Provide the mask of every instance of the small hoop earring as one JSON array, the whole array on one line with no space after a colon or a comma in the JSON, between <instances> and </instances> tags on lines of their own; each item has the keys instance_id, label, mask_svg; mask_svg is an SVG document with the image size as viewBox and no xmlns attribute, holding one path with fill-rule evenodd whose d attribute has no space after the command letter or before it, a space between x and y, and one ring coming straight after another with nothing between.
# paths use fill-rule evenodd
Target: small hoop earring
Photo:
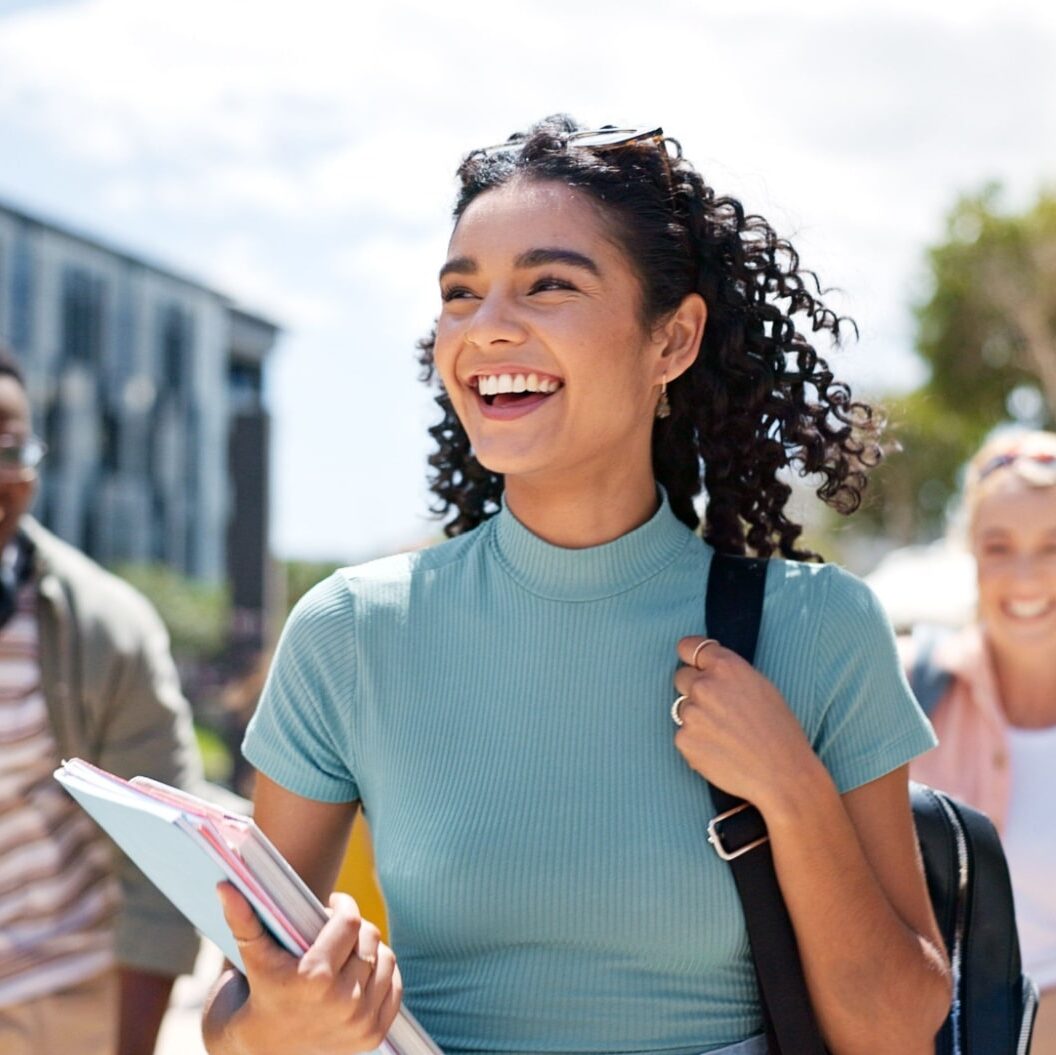
<instances>
[{"instance_id":1,"label":"small hoop earring","mask_svg":"<svg viewBox=\"0 0 1056 1055\"><path fill-rule=\"evenodd\" d=\"M661 382L661 390L655 411L655 417L658 419L665 419L669 417L671 413L671 407L667 392L666 377Z\"/></svg>"}]
</instances>

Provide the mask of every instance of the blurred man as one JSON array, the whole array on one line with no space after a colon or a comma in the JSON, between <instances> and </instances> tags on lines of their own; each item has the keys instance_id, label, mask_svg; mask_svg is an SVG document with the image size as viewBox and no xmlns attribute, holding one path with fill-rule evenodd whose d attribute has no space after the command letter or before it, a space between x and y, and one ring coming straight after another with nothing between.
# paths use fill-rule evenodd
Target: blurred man
<instances>
[{"instance_id":1,"label":"blurred man","mask_svg":"<svg viewBox=\"0 0 1056 1055\"><path fill-rule=\"evenodd\" d=\"M125 777L141 773L185 787L198 781L200 768L190 717L159 617L143 597L28 517L44 447L32 434L28 401L19 365L0 348L0 1055L150 1055L175 976L192 968L199 941L191 927L128 861L118 854L51 776L62 757L81 756Z\"/></svg>"}]
</instances>

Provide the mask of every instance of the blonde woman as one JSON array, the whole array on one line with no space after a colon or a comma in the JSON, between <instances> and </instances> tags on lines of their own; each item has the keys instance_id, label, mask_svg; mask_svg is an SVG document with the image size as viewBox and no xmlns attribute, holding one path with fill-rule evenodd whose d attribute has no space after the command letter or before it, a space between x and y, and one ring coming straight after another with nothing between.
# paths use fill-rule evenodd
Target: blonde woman
<instances>
[{"instance_id":1,"label":"blonde woman","mask_svg":"<svg viewBox=\"0 0 1056 1055\"><path fill-rule=\"evenodd\" d=\"M977 566L978 606L974 623L936 643L930 664L951 676L932 717L941 745L912 763L912 777L945 789L989 814L1001 834L1011 872L1024 967L1042 991L1032 1055L1056 1055L1056 830L1051 811L1056 799L1056 433L1034 432L1005 435L986 444L970 462L965 495L968 541Z\"/></svg>"}]
</instances>

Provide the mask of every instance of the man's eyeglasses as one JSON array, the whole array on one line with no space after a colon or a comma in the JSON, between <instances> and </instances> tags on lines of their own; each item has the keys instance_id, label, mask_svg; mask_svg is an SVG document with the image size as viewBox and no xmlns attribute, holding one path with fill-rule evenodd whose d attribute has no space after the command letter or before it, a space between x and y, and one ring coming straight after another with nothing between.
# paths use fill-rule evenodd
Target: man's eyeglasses
<instances>
[{"instance_id":1,"label":"man's eyeglasses","mask_svg":"<svg viewBox=\"0 0 1056 1055\"><path fill-rule=\"evenodd\" d=\"M21 437L8 435L0 437L0 480L21 480L31 478L47 451L46 444L36 436Z\"/></svg>"},{"instance_id":2,"label":"man's eyeglasses","mask_svg":"<svg viewBox=\"0 0 1056 1055\"><path fill-rule=\"evenodd\" d=\"M602 151L621 147L651 143L663 149L665 143L670 142L676 145L675 141L665 139L662 127L615 128L610 126L594 129L576 131L568 134L565 140L566 147L579 148L588 148ZM487 156L520 151L525 145L526 140L515 140L478 149L472 153Z\"/></svg>"}]
</instances>

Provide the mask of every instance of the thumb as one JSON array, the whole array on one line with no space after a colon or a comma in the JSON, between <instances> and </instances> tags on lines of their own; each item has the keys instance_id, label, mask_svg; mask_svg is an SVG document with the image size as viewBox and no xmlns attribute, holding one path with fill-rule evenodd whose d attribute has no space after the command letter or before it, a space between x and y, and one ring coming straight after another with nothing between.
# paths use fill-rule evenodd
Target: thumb
<instances>
[{"instance_id":1,"label":"thumb","mask_svg":"<svg viewBox=\"0 0 1056 1055\"><path fill-rule=\"evenodd\" d=\"M216 886L225 919L238 947L247 975L251 982L254 974L263 973L273 973L289 966L290 955L283 950L265 929L249 902L231 883L223 882Z\"/></svg>"}]
</instances>

